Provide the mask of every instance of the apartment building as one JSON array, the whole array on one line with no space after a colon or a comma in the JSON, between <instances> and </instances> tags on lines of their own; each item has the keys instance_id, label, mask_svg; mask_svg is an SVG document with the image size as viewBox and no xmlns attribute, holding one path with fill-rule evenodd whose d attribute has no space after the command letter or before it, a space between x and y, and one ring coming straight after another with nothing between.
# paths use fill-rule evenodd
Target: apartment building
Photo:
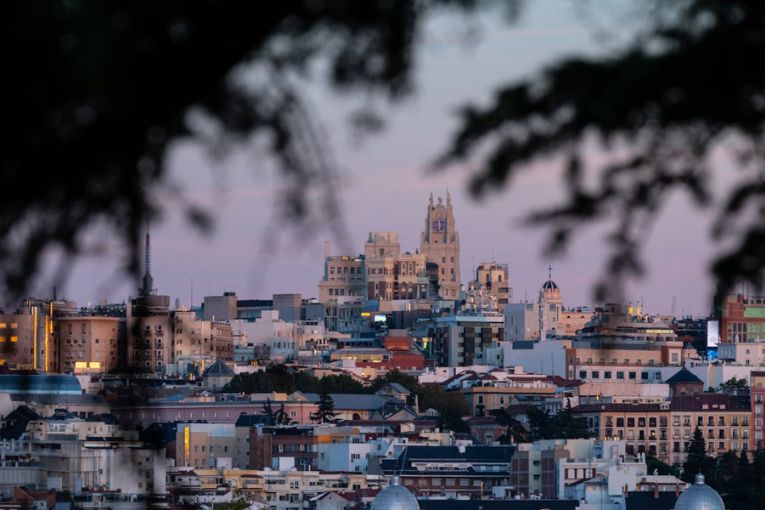
<instances>
[{"instance_id":1,"label":"apartment building","mask_svg":"<svg viewBox=\"0 0 765 510\"><path fill-rule=\"evenodd\" d=\"M750 432L751 412L749 397L705 393L694 395L681 395L659 404L588 404L575 407L571 411L576 415L587 418L590 427L596 438L601 440L612 439L625 440L628 453L647 453L669 464L678 465L684 462L687 450L696 427L702 431L710 455L715 456L731 451L751 450L753 444Z\"/></svg>"}]
</instances>

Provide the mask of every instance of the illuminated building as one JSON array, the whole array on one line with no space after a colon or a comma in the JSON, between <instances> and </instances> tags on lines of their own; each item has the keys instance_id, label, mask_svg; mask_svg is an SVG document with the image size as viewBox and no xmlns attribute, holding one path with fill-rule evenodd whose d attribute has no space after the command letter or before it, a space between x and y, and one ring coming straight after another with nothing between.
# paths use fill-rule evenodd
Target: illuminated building
<instances>
[{"instance_id":1,"label":"illuminated building","mask_svg":"<svg viewBox=\"0 0 765 510\"><path fill-rule=\"evenodd\" d=\"M427 273L427 260L424 254L401 253L398 233L392 232L370 232L364 249L366 268L367 290L367 298L389 301L393 300L428 299L429 283Z\"/></svg>"},{"instance_id":2,"label":"illuminated building","mask_svg":"<svg viewBox=\"0 0 765 510\"><path fill-rule=\"evenodd\" d=\"M98 316L73 316L69 317L61 317L56 320L56 329L55 340L58 347L58 353L57 370L63 372L87 373L92 372L100 373L110 371L118 366L119 346L120 334L124 324L124 319L118 317Z\"/></svg>"},{"instance_id":3,"label":"illuminated building","mask_svg":"<svg viewBox=\"0 0 765 510\"><path fill-rule=\"evenodd\" d=\"M509 276L507 264L500 264L493 262L483 262L476 268L475 281L469 282L466 298L466 308L470 310L486 310L490 309L500 313L504 312L505 307L509 302L511 295L511 289L509 285Z\"/></svg>"},{"instance_id":4,"label":"illuminated building","mask_svg":"<svg viewBox=\"0 0 765 510\"><path fill-rule=\"evenodd\" d=\"M420 252L427 257L427 261L438 265L438 273L439 295L441 299L455 301L460 299L461 284L460 261L460 243L453 212L451 197L447 191L445 205L441 197L434 205L433 194L430 195L425 222L425 228L421 235L420 246Z\"/></svg>"}]
</instances>

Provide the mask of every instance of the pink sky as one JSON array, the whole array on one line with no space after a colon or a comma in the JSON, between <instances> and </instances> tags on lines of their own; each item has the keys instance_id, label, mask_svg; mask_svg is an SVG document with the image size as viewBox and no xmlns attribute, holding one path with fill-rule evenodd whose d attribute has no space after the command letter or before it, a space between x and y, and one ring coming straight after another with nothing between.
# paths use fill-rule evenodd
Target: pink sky
<instances>
[{"instance_id":1,"label":"pink sky","mask_svg":"<svg viewBox=\"0 0 765 510\"><path fill-rule=\"evenodd\" d=\"M442 194L448 186L453 198L458 229L462 240L462 280L466 283L475 264L492 258L509 264L514 299L534 298L552 262L554 279L560 285L566 305L590 305L593 285L603 268L602 228L589 229L578 236L565 258L552 261L541 255L543 232L522 227L517 220L534 207L542 206L560 194L555 162L540 162L513 182L512 186L475 203L465 192L466 171L454 170L434 176L426 173L427 164L442 150L455 126L454 108L468 100L482 101L501 83L528 75L545 63L567 54L596 51L591 28L573 16L567 2L557 2L564 6L534 8L522 26L502 29L490 23L481 41L471 46L454 43L455 22L439 20L431 26L416 75L418 89L413 97L390 109L386 131L368 138L361 146L353 142L346 117L359 102L335 96L318 84L307 89L328 133L345 182L340 195L355 252L361 253L369 230L400 231L403 250L417 249L429 192ZM272 222L274 193L271 171L262 154L247 146L213 171L199 148L189 143L180 145L171 156L172 173L184 187L188 197L215 210L216 229L210 237L202 237L184 223L177 211L171 210L162 223L153 227L153 275L159 291L188 304L190 297L190 279L194 279L194 301L198 303L203 295L231 290L245 298L266 298L276 292L300 292L306 297L315 297L322 272L324 232L297 244L289 230L280 226L283 242L269 261L259 257L265 227ZM648 275L629 288L632 300L643 299L649 311L669 312L673 296L677 298L677 313L703 314L709 310L710 282L706 269L713 252L708 239L706 217L678 196L666 205L660 222L644 244ZM64 292L82 304L99 300L122 301L133 287L127 283L102 288L103 281L116 269L114 254L106 257L81 259Z\"/></svg>"}]
</instances>

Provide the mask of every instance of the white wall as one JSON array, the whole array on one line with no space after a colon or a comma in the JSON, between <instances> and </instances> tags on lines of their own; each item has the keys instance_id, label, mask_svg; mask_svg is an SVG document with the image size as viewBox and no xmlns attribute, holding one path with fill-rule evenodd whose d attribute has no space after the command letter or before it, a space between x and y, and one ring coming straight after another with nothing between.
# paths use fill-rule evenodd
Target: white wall
<instances>
[{"instance_id":1,"label":"white wall","mask_svg":"<svg viewBox=\"0 0 765 510\"><path fill-rule=\"evenodd\" d=\"M535 342L532 349L512 349L512 342L502 342L501 346L504 350L503 358L505 367L514 366L523 366L525 372L553 375L557 375L562 377L566 377L566 371L565 348L571 345L570 341L547 340L542 342Z\"/></svg>"}]
</instances>

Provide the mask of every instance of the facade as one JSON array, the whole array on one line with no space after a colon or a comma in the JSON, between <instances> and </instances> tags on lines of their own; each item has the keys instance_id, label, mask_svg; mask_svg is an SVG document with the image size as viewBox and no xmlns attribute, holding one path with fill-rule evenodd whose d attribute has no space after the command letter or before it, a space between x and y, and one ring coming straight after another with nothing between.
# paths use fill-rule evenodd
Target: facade
<instances>
[{"instance_id":1,"label":"facade","mask_svg":"<svg viewBox=\"0 0 765 510\"><path fill-rule=\"evenodd\" d=\"M128 309L127 320L127 360L130 367L136 370L148 372L158 372L164 370L167 364L171 363L173 346L172 345L173 323L169 308L169 296L151 295L133 299Z\"/></svg>"},{"instance_id":2,"label":"facade","mask_svg":"<svg viewBox=\"0 0 765 510\"><path fill-rule=\"evenodd\" d=\"M89 371L108 372L118 367L118 359L125 320L123 318L104 316L73 316L56 318L56 328L53 341L58 345L58 359L55 365L58 372L85 372Z\"/></svg>"},{"instance_id":3,"label":"facade","mask_svg":"<svg viewBox=\"0 0 765 510\"><path fill-rule=\"evenodd\" d=\"M429 335L432 339L433 345L433 357L438 365L455 367L485 364L492 365L498 365L498 359L489 359L491 352L499 352L499 343L504 339L504 318L500 315L495 313L467 314L435 318L429 329Z\"/></svg>"},{"instance_id":4,"label":"facade","mask_svg":"<svg viewBox=\"0 0 765 510\"><path fill-rule=\"evenodd\" d=\"M222 296L204 296L203 307L204 312L203 317L205 321L225 321L232 320L237 318L237 297L235 292L224 292Z\"/></svg>"},{"instance_id":5,"label":"facade","mask_svg":"<svg viewBox=\"0 0 765 510\"><path fill-rule=\"evenodd\" d=\"M366 282L366 269L364 257L342 256L330 256L325 259L324 275L319 284L319 301L325 305L342 297L357 297L362 298L366 296L367 287Z\"/></svg>"},{"instance_id":6,"label":"facade","mask_svg":"<svg viewBox=\"0 0 765 510\"><path fill-rule=\"evenodd\" d=\"M540 311L538 303L522 302L524 303L511 303L507 305L504 310L505 324L505 340L512 341L535 340L539 340L540 336L539 323Z\"/></svg>"},{"instance_id":7,"label":"facade","mask_svg":"<svg viewBox=\"0 0 765 510\"><path fill-rule=\"evenodd\" d=\"M176 465L197 468L213 468L218 466L210 463L220 462L232 464L236 454L237 443L234 423L225 424L217 423L179 423L176 430L175 451Z\"/></svg>"},{"instance_id":8,"label":"facade","mask_svg":"<svg viewBox=\"0 0 765 510\"><path fill-rule=\"evenodd\" d=\"M438 295L444 300L450 300L454 301L460 299L461 285L460 258L460 241L455 222L451 198L447 191L446 203L439 197L436 205L434 204L432 193L430 197L425 220L425 228L421 235L420 246L420 252L427 257L427 261L438 265L438 282L439 286Z\"/></svg>"},{"instance_id":9,"label":"facade","mask_svg":"<svg viewBox=\"0 0 765 510\"><path fill-rule=\"evenodd\" d=\"M563 305L560 288L551 278L551 273L552 269L550 266L548 279L542 286L539 293L538 303L539 305L539 328L540 340L545 340L549 337L557 337L559 328L559 323L563 309Z\"/></svg>"},{"instance_id":10,"label":"facade","mask_svg":"<svg viewBox=\"0 0 765 510\"><path fill-rule=\"evenodd\" d=\"M757 371L751 373L751 381L750 385L751 391L751 404L752 408L751 412L753 421L752 423L753 434L752 432L753 446L756 449L765 447L765 428L764 424L765 416L765 371Z\"/></svg>"},{"instance_id":11,"label":"facade","mask_svg":"<svg viewBox=\"0 0 765 510\"><path fill-rule=\"evenodd\" d=\"M413 299L428 299L429 283L426 271L427 260L424 254L401 253L399 235L395 232L370 232L364 250L366 265L367 291L367 298L387 301Z\"/></svg>"},{"instance_id":12,"label":"facade","mask_svg":"<svg viewBox=\"0 0 765 510\"><path fill-rule=\"evenodd\" d=\"M464 496L481 499L492 493L492 488L501 485L507 485L513 456L516 449L514 446L409 446L395 459L382 459L382 471L387 475L400 474L402 485L414 488L421 495L438 494L453 498Z\"/></svg>"},{"instance_id":13,"label":"facade","mask_svg":"<svg viewBox=\"0 0 765 510\"><path fill-rule=\"evenodd\" d=\"M675 341L665 341L657 342L612 340L607 338L597 340L576 340L566 351L566 359L569 378L576 378L589 381L630 381L659 382L662 378L661 367L682 365L683 342Z\"/></svg>"},{"instance_id":14,"label":"facade","mask_svg":"<svg viewBox=\"0 0 765 510\"><path fill-rule=\"evenodd\" d=\"M750 434L751 411L749 398L718 394L702 394L689 396L678 396L659 404L586 404L571 409L575 415L586 417L597 439L618 439L626 441L627 452L644 453L655 456L668 464L679 465L684 462L687 450L695 429L699 428L703 433L709 455L717 456L729 451L751 450L753 445Z\"/></svg>"},{"instance_id":15,"label":"facade","mask_svg":"<svg viewBox=\"0 0 765 510\"><path fill-rule=\"evenodd\" d=\"M511 289L509 285L509 276L507 264L499 264L495 262L482 262L476 269L475 280L469 282L466 297L465 309L476 311L483 310L491 310L503 314L511 296Z\"/></svg>"},{"instance_id":16,"label":"facade","mask_svg":"<svg viewBox=\"0 0 765 510\"><path fill-rule=\"evenodd\" d=\"M756 297L739 294L726 296L719 311L720 319L720 343L746 342L765 339L765 297Z\"/></svg>"}]
</instances>

